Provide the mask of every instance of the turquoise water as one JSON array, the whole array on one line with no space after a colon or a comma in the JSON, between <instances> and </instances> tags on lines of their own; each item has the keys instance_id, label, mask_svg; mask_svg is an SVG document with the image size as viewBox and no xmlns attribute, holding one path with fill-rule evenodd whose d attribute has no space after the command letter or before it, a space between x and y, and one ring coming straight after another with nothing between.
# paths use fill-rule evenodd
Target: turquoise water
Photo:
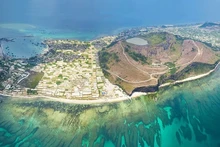
<instances>
[{"instance_id":1,"label":"turquoise water","mask_svg":"<svg viewBox=\"0 0 220 147\"><path fill-rule=\"evenodd\" d=\"M75 30L67 29L56 29L43 27L39 26L35 26L30 24L12 23L4 23L0 24L0 38L14 39L13 40L12 42L6 42L4 41L0 42L1 43L3 47L4 53L10 56L18 58L28 58L36 55L41 53L43 49L47 47L43 44L44 40L59 39L70 39L75 40L75 39L83 41L88 41L105 36L107 36L106 34L102 34L102 32L83 32ZM114 35L126 28L122 28L111 32L108 32L108 35Z\"/></svg>"},{"instance_id":2,"label":"turquoise water","mask_svg":"<svg viewBox=\"0 0 220 147\"><path fill-rule=\"evenodd\" d=\"M43 44L42 44L44 40L49 39L49 40L54 39L72 39L85 40L83 41L94 39L97 37L101 37L103 35L94 33L87 32L89 33L84 33L77 31L69 30L49 29L43 28L38 26L34 26L29 24L21 24L13 23L11 24L0 24L0 38L14 39L13 40L13 42L1 42L5 54L9 56L20 58L27 58L41 53L44 48L46 48L47 47Z\"/></svg>"},{"instance_id":3,"label":"turquoise water","mask_svg":"<svg viewBox=\"0 0 220 147\"><path fill-rule=\"evenodd\" d=\"M49 101L41 98L36 99L2 98L4 102L0 104L1 109L0 114L0 146L20 146L22 147L35 146L39 147L64 146L76 147L81 146L85 147L89 146L99 147L103 146L108 147L146 147L150 146L173 147L183 146L192 147L196 146L205 147L207 146L216 147L220 146L220 93L220 89L219 85L220 79L220 67L217 71L208 77L199 80L161 89L158 94L152 97L158 97L157 103L150 97L143 97L129 101L112 104L92 105L81 105L67 104Z\"/></svg>"},{"instance_id":4,"label":"turquoise water","mask_svg":"<svg viewBox=\"0 0 220 147\"><path fill-rule=\"evenodd\" d=\"M23 57L29 57L40 53L44 46L37 46L32 44L40 43L45 39L69 39L90 40L102 36L115 34L126 28L145 26L154 26L168 24L178 24L195 23L209 21L220 21L220 9L219 10L220 1L216 0L193 0L195 1L187 0L182 0L178 1L174 0L159 1L151 0L140 0L136 1L132 0L122 0L118 1L114 0L96 0L92 1L72 0L24 0L20 1L12 0L1 0L0 5L0 37L10 37L15 39L15 42L11 43L3 43L5 53L9 53L10 56ZM30 38L24 37L28 35L34 36ZM4 27L2 28L2 23Z\"/></svg>"}]
</instances>

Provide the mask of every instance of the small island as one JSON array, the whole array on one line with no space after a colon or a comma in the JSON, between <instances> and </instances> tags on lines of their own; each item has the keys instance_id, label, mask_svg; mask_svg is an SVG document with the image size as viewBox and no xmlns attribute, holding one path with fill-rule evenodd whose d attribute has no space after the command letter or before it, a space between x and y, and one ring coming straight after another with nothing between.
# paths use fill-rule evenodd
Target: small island
<instances>
[{"instance_id":1,"label":"small island","mask_svg":"<svg viewBox=\"0 0 220 147\"><path fill-rule=\"evenodd\" d=\"M218 37L215 37L217 31L220 35L220 29L214 25L209 25L202 24L198 25L170 26L136 28L123 31L116 36L107 36L91 41L65 40L46 40L41 43L48 47L39 55L29 58L13 58L5 55L0 45L0 94L7 96L32 98L43 97L64 102L84 104L114 102L131 99L133 97L144 95L151 92L157 92L160 88L171 85L197 79L208 75L215 70L219 63L220 59L220 41ZM0 41L7 41L7 37L0 40Z\"/></svg>"}]
</instances>

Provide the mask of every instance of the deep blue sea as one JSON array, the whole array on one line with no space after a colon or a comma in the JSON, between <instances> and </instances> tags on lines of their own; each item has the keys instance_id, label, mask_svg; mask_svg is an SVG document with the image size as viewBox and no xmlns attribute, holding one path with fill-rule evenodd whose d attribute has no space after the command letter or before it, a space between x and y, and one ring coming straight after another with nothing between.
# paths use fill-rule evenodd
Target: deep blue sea
<instances>
[{"instance_id":1,"label":"deep blue sea","mask_svg":"<svg viewBox=\"0 0 220 147\"><path fill-rule=\"evenodd\" d=\"M219 10L220 0L156 0L95 0L91 1L87 0L24 0L20 1L12 0L1 0L0 9L0 23L24 23L53 29L72 30L78 32L86 33L105 34L124 27L143 26L148 26L166 24L170 24L191 23L209 21L220 21L220 8Z\"/></svg>"},{"instance_id":2,"label":"deep blue sea","mask_svg":"<svg viewBox=\"0 0 220 147\"><path fill-rule=\"evenodd\" d=\"M2 45L6 48L10 50L6 52L14 53L17 57L27 57L35 55L36 53L40 53L41 47L31 45L39 40L56 38L71 39L90 40L101 36L115 34L126 28L141 26L151 26L167 24L178 24L195 23L209 21L220 21L220 10L219 8L220 4L219 0L160 0L95 0L91 1L85 0L24 0L20 1L16 0L1 0L0 5L0 24L7 25L2 28L0 25L0 37L16 37L15 43ZM33 41L31 41L22 37L27 35L31 35L35 37L30 39Z\"/></svg>"}]
</instances>

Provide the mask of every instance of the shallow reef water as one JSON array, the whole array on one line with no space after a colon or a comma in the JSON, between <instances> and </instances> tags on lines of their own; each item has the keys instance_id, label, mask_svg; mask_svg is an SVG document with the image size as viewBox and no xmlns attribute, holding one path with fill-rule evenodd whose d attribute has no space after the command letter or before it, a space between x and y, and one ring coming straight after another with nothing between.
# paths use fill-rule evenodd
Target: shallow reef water
<instances>
[{"instance_id":1,"label":"shallow reef water","mask_svg":"<svg viewBox=\"0 0 220 147\"><path fill-rule=\"evenodd\" d=\"M60 39L64 40L69 39L75 40L74 39L85 41L91 40L96 38L99 37L98 32L84 32L84 33L77 31L72 30L56 29L49 29L45 27L37 26L29 24L12 23L8 23L4 24L0 23L0 43L3 49L3 52L8 56L18 58L28 58L36 55L41 54L44 49L48 47L44 43L44 41L49 39L49 40L53 39L55 40ZM1 41L1 39L8 39L8 41Z\"/></svg>"},{"instance_id":2,"label":"shallow reef water","mask_svg":"<svg viewBox=\"0 0 220 147\"><path fill-rule=\"evenodd\" d=\"M67 104L59 102L54 102L43 98L33 99L9 98L1 97L2 103L0 103L0 146L3 147L54 147L80 147L78 146L89 147L146 147L151 146L172 147L185 146L189 147L193 146L209 146L216 147L220 145L220 84L220 68L217 71L205 78L190 82L164 88L154 95L146 96L118 103L107 104L85 105ZM156 96L158 101L154 101Z\"/></svg>"}]
</instances>

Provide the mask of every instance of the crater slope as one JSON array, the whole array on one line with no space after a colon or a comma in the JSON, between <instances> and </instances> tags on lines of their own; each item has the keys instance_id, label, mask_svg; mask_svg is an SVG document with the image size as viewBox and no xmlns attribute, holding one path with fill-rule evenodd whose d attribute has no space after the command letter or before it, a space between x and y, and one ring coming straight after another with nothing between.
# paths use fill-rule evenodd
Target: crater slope
<instances>
[{"instance_id":1,"label":"crater slope","mask_svg":"<svg viewBox=\"0 0 220 147\"><path fill-rule=\"evenodd\" d=\"M135 36L139 38L145 40L149 43L145 45L137 45L134 43L130 43L125 40L118 41L113 43L106 48L103 48L99 53L99 59L100 65L106 77L114 84L118 85L125 91L129 94L132 94L132 92L137 91L152 92L158 90L158 85L164 83L182 79L204 73L214 68L214 66L220 58L220 53L213 50L204 44L200 42L163 32L158 32L156 33L150 33L145 35Z\"/></svg>"}]
</instances>

